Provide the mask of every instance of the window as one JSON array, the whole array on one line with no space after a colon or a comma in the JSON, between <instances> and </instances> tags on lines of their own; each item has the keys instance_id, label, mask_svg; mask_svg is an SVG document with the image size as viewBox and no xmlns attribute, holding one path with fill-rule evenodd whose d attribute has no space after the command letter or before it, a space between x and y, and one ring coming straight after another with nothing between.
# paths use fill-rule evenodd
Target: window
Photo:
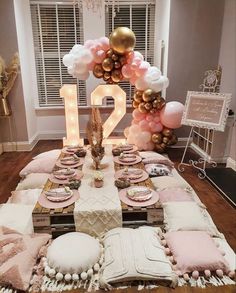
<instances>
[{"instance_id":1,"label":"window","mask_svg":"<svg viewBox=\"0 0 236 293\"><path fill-rule=\"evenodd\" d=\"M120 26L124 26L128 27L133 30L136 36L136 43L135 50L140 51L143 55L145 60L149 62L152 66L154 62L154 52L155 12L155 1L139 1L125 0L123 1L118 1L118 5L114 5L109 1L105 2L105 28L106 36L109 36L113 29ZM134 87L129 84L129 82L121 82L120 85L126 92L127 96L127 103L131 105Z\"/></svg>"},{"instance_id":2,"label":"window","mask_svg":"<svg viewBox=\"0 0 236 293\"><path fill-rule=\"evenodd\" d=\"M63 105L63 101L59 94L60 87L64 84L77 84L78 88L77 92L79 93L78 102L80 106L87 106L86 95L86 85L84 81L79 81L69 75L65 66L63 65L62 60L63 56L72 48L75 43L83 43L83 22L81 10L78 5L73 5L73 1L69 2L55 2L51 0L44 3L43 1L30 1L32 23L34 43L35 58L39 100L39 106L46 107L58 106Z\"/></svg>"}]
</instances>

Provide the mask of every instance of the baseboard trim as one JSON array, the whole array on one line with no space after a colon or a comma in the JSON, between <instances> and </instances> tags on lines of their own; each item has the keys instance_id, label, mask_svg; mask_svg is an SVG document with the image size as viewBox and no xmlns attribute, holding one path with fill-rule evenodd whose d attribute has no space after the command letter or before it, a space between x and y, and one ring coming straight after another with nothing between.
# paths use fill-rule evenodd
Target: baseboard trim
<instances>
[{"instance_id":1,"label":"baseboard trim","mask_svg":"<svg viewBox=\"0 0 236 293\"><path fill-rule=\"evenodd\" d=\"M236 161L230 157L228 157L227 160L226 167L232 168L235 172L236 170Z\"/></svg>"}]
</instances>

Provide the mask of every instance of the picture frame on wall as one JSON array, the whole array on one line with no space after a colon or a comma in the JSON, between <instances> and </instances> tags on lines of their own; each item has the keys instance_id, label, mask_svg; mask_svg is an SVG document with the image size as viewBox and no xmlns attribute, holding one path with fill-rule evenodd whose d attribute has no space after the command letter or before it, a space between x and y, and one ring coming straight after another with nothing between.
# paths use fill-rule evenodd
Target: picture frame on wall
<instances>
[{"instance_id":1,"label":"picture frame on wall","mask_svg":"<svg viewBox=\"0 0 236 293\"><path fill-rule=\"evenodd\" d=\"M182 118L182 125L185 125L195 127L205 128L220 131L224 131L228 115L230 103L231 101L232 95L227 93L216 93L206 92L188 91L186 99L184 112Z\"/></svg>"}]
</instances>

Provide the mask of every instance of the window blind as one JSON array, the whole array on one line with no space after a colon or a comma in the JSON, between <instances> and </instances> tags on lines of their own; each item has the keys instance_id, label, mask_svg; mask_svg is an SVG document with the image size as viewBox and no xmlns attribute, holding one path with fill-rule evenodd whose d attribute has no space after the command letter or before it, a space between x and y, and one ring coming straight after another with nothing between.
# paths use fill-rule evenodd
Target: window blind
<instances>
[{"instance_id":1,"label":"window blind","mask_svg":"<svg viewBox=\"0 0 236 293\"><path fill-rule=\"evenodd\" d=\"M136 43L135 50L140 51L143 55L145 60L149 62L152 66L154 62L154 49L155 15L155 1L134 1L130 0L128 1L117 1L117 5L112 3L112 1L105 1L105 29L106 35L108 38L112 30L120 26L124 26L128 27L133 30L136 36ZM132 98L134 90L134 86L132 86L127 82L122 82L118 84L126 91L127 97L127 103L129 106L132 102Z\"/></svg>"},{"instance_id":2,"label":"window blind","mask_svg":"<svg viewBox=\"0 0 236 293\"><path fill-rule=\"evenodd\" d=\"M60 87L64 84L77 84L78 100L78 104L81 106L87 106L86 93L86 85L85 81L80 81L73 78L67 73L67 68L63 65L62 60L63 56L72 48L75 43L83 44L83 25L82 12L78 5L74 5L72 1L56 2L52 0L50 1L30 1L34 45L36 69L39 100L39 106L46 107L58 106L63 105L63 99L60 97L59 92Z\"/></svg>"}]
</instances>

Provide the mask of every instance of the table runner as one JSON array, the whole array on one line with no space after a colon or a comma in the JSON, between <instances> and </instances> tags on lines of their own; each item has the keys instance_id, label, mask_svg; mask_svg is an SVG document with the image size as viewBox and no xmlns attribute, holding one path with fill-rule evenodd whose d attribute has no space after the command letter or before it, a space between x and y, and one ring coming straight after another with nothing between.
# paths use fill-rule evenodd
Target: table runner
<instances>
[{"instance_id":1,"label":"table runner","mask_svg":"<svg viewBox=\"0 0 236 293\"><path fill-rule=\"evenodd\" d=\"M81 185L79 189L80 199L75 203L74 216L76 231L84 232L97 237L110 230L117 227L122 227L122 212L121 205L118 193L118 190L114 184L114 172L115 174L112 152L112 145L105 145L105 155L101 166L101 170L104 174L104 186L100 188L95 188L93 185L93 181L92 176L94 172L90 151L85 158L85 161L82 169L84 176L81 181Z\"/></svg>"}]
</instances>

